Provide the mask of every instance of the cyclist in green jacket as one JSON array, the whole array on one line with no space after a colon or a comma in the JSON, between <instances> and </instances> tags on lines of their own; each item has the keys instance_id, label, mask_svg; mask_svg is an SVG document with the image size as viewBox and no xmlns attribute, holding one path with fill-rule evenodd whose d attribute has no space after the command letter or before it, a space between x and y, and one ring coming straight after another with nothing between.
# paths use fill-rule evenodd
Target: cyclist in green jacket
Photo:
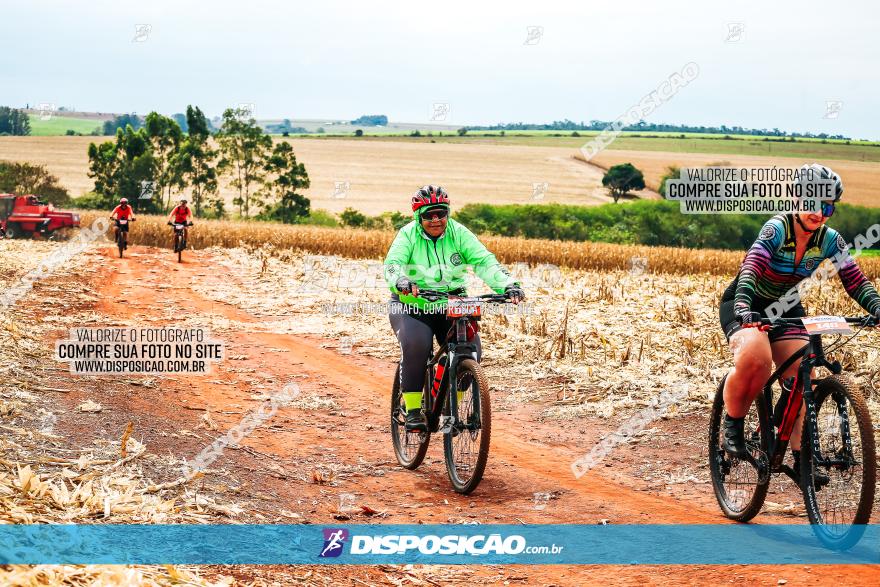
<instances>
[{"instance_id":1,"label":"cyclist in green jacket","mask_svg":"<svg viewBox=\"0 0 880 587\"><path fill-rule=\"evenodd\" d=\"M391 246L384 262L384 276L392 292L389 314L391 325L401 346L400 383L407 410L407 430L425 430L425 421L421 403L426 364L432 353L432 339L436 338L443 345L450 326L445 314L445 302L428 302L417 295L423 289L443 292L453 295L465 295L465 278L468 267L472 267L475 274L497 293L505 293L516 304L526 299L522 287L485 247L470 230L449 217L449 198L443 187L428 185L416 192L412 199L413 221L401 228ZM481 356L480 339L476 333L477 361Z\"/></svg>"}]
</instances>

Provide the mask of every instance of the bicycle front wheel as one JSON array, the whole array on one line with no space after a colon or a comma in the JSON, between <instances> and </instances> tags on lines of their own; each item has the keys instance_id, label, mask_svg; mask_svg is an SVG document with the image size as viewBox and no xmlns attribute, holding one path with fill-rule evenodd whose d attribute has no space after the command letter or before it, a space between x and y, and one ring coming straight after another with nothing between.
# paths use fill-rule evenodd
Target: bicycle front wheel
<instances>
[{"instance_id":1,"label":"bicycle front wheel","mask_svg":"<svg viewBox=\"0 0 880 587\"><path fill-rule=\"evenodd\" d=\"M726 517L741 522L747 522L759 513L764 503L769 487L769 465L767 456L769 441L767 426L760 425L768 420L762 394L758 396L751 406L745 420L745 435L746 445L758 466L754 463L729 456L723 449L722 420L726 412L722 395L727 375L720 382L716 392L710 421L708 454L711 478L715 496L722 511Z\"/></svg>"},{"instance_id":2,"label":"bicycle front wheel","mask_svg":"<svg viewBox=\"0 0 880 587\"><path fill-rule=\"evenodd\" d=\"M816 418L813 422L805 421L801 445L801 483L808 517L818 538L829 548L844 549L851 547L860 539L870 518L875 492L877 466L873 428L866 402L862 394L850 384L835 375L817 382L814 389ZM811 435L813 425L818 439L819 460L814 458Z\"/></svg>"},{"instance_id":3,"label":"bicycle front wheel","mask_svg":"<svg viewBox=\"0 0 880 587\"><path fill-rule=\"evenodd\" d=\"M473 491L481 481L488 458L491 429L491 407L488 383L479 364L474 359L464 359L459 363L455 382L450 393L458 390L462 391L457 410L457 423L452 430L444 434L444 452L448 476L456 492L467 494ZM447 397L446 416L451 415L450 404L451 399Z\"/></svg>"},{"instance_id":4,"label":"bicycle front wheel","mask_svg":"<svg viewBox=\"0 0 880 587\"><path fill-rule=\"evenodd\" d=\"M400 366L399 363L395 374L391 397L391 433L395 454L399 464L407 469L416 469L424 460L429 444L430 436L428 432L406 430L406 406L400 387Z\"/></svg>"}]
</instances>

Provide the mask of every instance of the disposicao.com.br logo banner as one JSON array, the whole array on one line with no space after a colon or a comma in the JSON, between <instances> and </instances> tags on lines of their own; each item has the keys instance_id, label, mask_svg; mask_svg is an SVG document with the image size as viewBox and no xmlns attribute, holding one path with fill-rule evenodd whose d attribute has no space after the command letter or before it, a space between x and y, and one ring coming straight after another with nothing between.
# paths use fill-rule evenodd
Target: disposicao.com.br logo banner
<instances>
[{"instance_id":1,"label":"disposicao.com.br logo banner","mask_svg":"<svg viewBox=\"0 0 880 587\"><path fill-rule=\"evenodd\" d=\"M356 525L320 527L305 525L32 525L0 525L0 564L464 564L796 564L880 564L880 527L872 525L858 527L852 544L844 551L829 550L816 538L810 525L433 525Z\"/></svg>"}]
</instances>

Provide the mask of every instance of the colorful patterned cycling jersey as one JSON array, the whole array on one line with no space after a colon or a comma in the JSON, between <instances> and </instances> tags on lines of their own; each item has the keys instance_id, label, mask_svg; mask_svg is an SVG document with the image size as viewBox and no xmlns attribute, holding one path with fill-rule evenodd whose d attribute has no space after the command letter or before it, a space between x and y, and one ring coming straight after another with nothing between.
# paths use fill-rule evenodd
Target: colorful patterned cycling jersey
<instances>
[{"instance_id":1,"label":"colorful patterned cycling jersey","mask_svg":"<svg viewBox=\"0 0 880 587\"><path fill-rule=\"evenodd\" d=\"M812 233L803 257L795 267L796 246L794 224L794 217L790 215L776 215L765 223L757 239L747 253L740 270L732 285L735 290L735 314L740 315L751 310L752 304L757 299L774 301L782 297L801 281L811 276L825 259L836 259L837 271L846 291L860 306L873 315L880 309L880 296L848 253L845 240L837 231L824 225Z\"/></svg>"}]
</instances>

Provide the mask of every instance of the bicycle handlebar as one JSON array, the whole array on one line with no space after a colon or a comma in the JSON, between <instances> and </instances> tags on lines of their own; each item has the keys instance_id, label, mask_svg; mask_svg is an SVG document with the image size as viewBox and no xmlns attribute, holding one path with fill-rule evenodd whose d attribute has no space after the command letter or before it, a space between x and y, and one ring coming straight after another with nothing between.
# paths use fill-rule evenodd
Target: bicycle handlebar
<instances>
[{"instance_id":1,"label":"bicycle handlebar","mask_svg":"<svg viewBox=\"0 0 880 587\"><path fill-rule=\"evenodd\" d=\"M762 316L759 326L750 325L745 327L758 327L764 330L775 325L781 324L798 325L802 324L802 318L779 318L772 320ZM875 317L870 315L856 317L845 317L844 319L847 323L854 324L859 324L865 327L876 327L880 325Z\"/></svg>"},{"instance_id":2,"label":"bicycle handlebar","mask_svg":"<svg viewBox=\"0 0 880 587\"><path fill-rule=\"evenodd\" d=\"M440 301L447 300L451 297L460 297L463 299L477 299L493 303L510 303L511 301L507 295L503 294L486 294L475 296L452 296L447 292L443 292L432 290L426 290L420 289L417 297L424 299L427 301Z\"/></svg>"}]
</instances>

